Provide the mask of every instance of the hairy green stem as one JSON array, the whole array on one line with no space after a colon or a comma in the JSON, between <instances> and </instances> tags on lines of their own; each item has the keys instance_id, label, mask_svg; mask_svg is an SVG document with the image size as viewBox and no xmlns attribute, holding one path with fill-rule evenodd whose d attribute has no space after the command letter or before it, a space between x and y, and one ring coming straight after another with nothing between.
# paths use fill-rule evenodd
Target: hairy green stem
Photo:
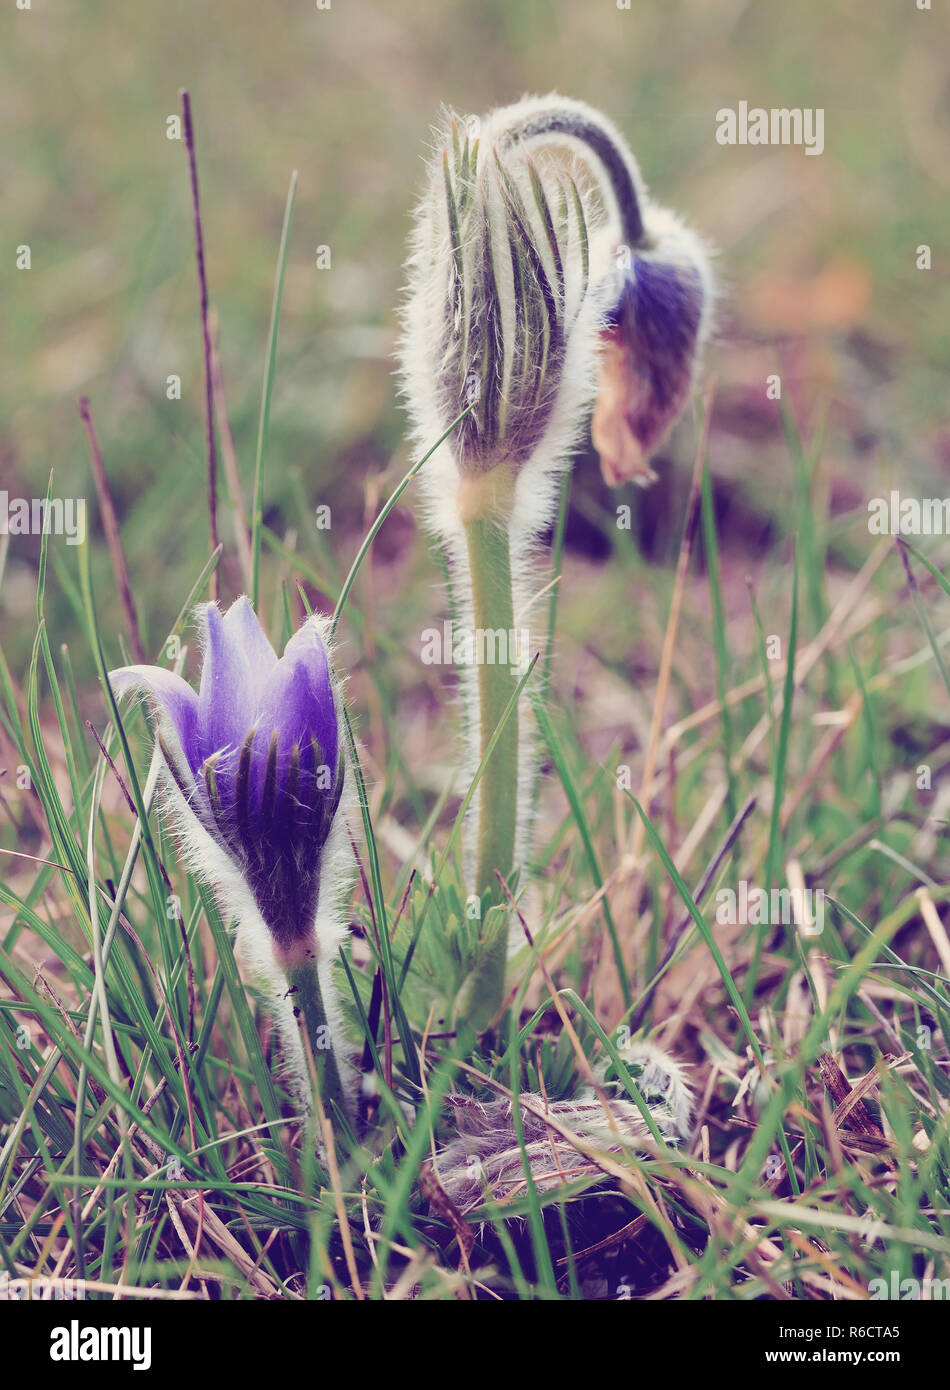
<instances>
[{"instance_id":1,"label":"hairy green stem","mask_svg":"<svg viewBox=\"0 0 950 1390\"><path fill-rule=\"evenodd\" d=\"M333 1040L324 1007L316 957L309 957L301 962L287 967L286 974L295 1014L308 1040L316 1071L319 1094L329 1117L333 1118L334 1103L341 1114L345 1112L344 1098L339 1069L333 1050Z\"/></svg>"},{"instance_id":2,"label":"hairy green stem","mask_svg":"<svg viewBox=\"0 0 950 1390\"><path fill-rule=\"evenodd\" d=\"M513 604L508 519L495 511L466 521L475 633L473 637L478 687L478 758L482 759L517 686ZM515 867L519 771L519 715L516 707L510 714L483 773L480 784L475 889L479 896L495 903L501 894L495 871L507 880ZM469 1017L475 1027L485 1027L502 1005L507 944L503 930L483 959L471 983Z\"/></svg>"}]
</instances>

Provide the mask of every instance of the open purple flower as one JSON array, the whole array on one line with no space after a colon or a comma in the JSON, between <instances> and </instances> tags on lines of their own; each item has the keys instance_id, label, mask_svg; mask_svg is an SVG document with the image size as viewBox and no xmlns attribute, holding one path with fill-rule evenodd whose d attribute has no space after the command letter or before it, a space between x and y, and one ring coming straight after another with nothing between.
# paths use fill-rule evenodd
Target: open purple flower
<instances>
[{"instance_id":1,"label":"open purple flower","mask_svg":"<svg viewBox=\"0 0 950 1390\"><path fill-rule=\"evenodd\" d=\"M279 953L289 954L311 941L319 896L321 855L343 791L344 776L336 704L327 655L316 621L312 618L288 641L281 659L277 657L246 598L242 597L223 616L214 603L203 607L204 657L198 693L178 675L154 666L131 666L112 671L108 678L117 696L133 691L145 694L157 723L159 741L168 772L193 816L242 876Z\"/></svg>"}]
</instances>

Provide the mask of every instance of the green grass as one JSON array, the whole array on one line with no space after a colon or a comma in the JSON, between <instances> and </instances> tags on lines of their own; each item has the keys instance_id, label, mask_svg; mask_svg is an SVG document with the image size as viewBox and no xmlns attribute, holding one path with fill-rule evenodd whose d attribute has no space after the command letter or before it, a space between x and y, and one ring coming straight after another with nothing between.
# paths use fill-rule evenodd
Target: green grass
<instances>
[{"instance_id":1,"label":"green grass","mask_svg":"<svg viewBox=\"0 0 950 1390\"><path fill-rule=\"evenodd\" d=\"M771 597L740 623L725 623L721 598L713 604L717 672L697 659L708 642L697 620L713 590L696 566L688 579L677 649L674 717L664 727L674 758L660 769L654 818L613 789L611 766L578 775L585 702L566 702L563 648L551 665L551 706L538 712L552 772L542 779L534 952L525 952L516 1000L485 1039L439 1027L431 1011L446 952L459 947L458 831L470 788L458 786L429 829L409 808L433 805L431 785L408 786L418 752L365 734L375 782L360 789L369 897L358 882L350 909L360 939L340 981L350 1003L353 1050L363 1041L376 1092L363 1134L337 1133L334 1168L317 1158L282 1094L265 1010L241 972L211 897L182 871L140 775L149 751L142 719L96 710L137 814L76 718L77 699L47 637L44 615L50 573L43 547L33 657L21 678L4 663L4 729L30 773L46 844L11 864L2 899L10 911L1 949L0 1256L10 1277L80 1276L96 1287L181 1290L222 1298L382 1296L383 1289L434 1299L477 1293L545 1299L612 1295L596 1257L569 1256L645 1213L652 1234L624 1247L637 1293L666 1285L681 1298L770 1298L782 1286L801 1299L860 1293L873 1278L945 1276L950 1268L947 1033L950 999L917 889L940 878L930 794L917 792L897 741L910 720L928 719L947 609L938 545L928 550L917 596L922 627L890 621L904 578L896 551L836 615L832 639L800 674L827 626L796 634L795 582L783 662L762 661L766 631L785 626ZM690 1150L625 1153L622 1179L591 1176L559 1193L539 1193L529 1179L520 1198L476 1212L466 1265L450 1222L428 1208L417 1183L419 1166L447 1131L446 1092L544 1086L549 1095L570 1094L576 1068L554 1048L559 1029L535 951L541 950L589 1061L625 1067L614 1037L671 941L671 923L686 912L673 963L650 1000L647 1023L695 1065L703 1124ZM823 935L717 924L715 890L739 881L784 884L790 856L829 897ZM816 1061L831 1051L852 1081L878 1070L865 1098L881 1129L871 1140L832 1118ZM701 900L689 891L728 821L730 783L736 798L755 793L759 804ZM356 637L363 706L389 699L388 657L370 656L372 603L365 599ZM100 627L85 549L77 582L87 619L79 634L102 673L118 646ZM430 851L414 885L378 832L391 818ZM833 662L836 695L850 714L839 745L822 748ZM569 645L589 644L573 625L570 556L560 595ZM620 856L638 815L647 839L638 865ZM626 581L619 557L595 574L605 594ZM347 622L358 587L355 566L342 589L338 621ZM801 519L821 545L829 522L812 511ZM706 817L707 825L683 861L684 830ZM867 822L869 781L887 791ZM668 571L649 576L661 612ZM594 653L588 695L606 679ZM379 992L396 1027L382 1037ZM23 845L37 838L18 802ZM947 891L931 888L938 926ZM186 600L201 597L208 565ZM727 782L722 747L734 750ZM449 718L438 741L451 747Z\"/></svg>"}]
</instances>

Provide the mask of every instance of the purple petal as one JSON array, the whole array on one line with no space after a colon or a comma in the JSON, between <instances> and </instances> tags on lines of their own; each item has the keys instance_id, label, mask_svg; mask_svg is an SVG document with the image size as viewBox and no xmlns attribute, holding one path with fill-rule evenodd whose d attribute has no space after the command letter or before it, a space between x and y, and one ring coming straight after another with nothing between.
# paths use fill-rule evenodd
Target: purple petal
<instances>
[{"instance_id":1,"label":"purple petal","mask_svg":"<svg viewBox=\"0 0 950 1390\"><path fill-rule=\"evenodd\" d=\"M202 754L205 758L222 749L239 747L255 718L256 710L255 693L250 675L251 665L241 640L238 623L228 624L215 604L208 604L203 611L206 637L198 704L198 737Z\"/></svg>"},{"instance_id":2,"label":"purple petal","mask_svg":"<svg viewBox=\"0 0 950 1390\"><path fill-rule=\"evenodd\" d=\"M259 622L246 596L242 596L232 604L224 618L223 628L229 639L238 645L245 658L255 712L260 709L261 701L267 681L277 664L278 658Z\"/></svg>"},{"instance_id":3,"label":"purple petal","mask_svg":"<svg viewBox=\"0 0 950 1390\"><path fill-rule=\"evenodd\" d=\"M194 690L177 674L155 666L139 665L112 670L108 676L110 686L118 699L129 693L141 694L148 698L164 741L180 772L195 773L201 762L198 733L199 715L199 700Z\"/></svg>"},{"instance_id":4,"label":"purple petal","mask_svg":"<svg viewBox=\"0 0 950 1390\"><path fill-rule=\"evenodd\" d=\"M689 375L702 319L703 287L698 270L690 264L665 263L643 257L636 257L624 308L628 330L652 377L660 406L665 406L681 394L680 381Z\"/></svg>"},{"instance_id":5,"label":"purple petal","mask_svg":"<svg viewBox=\"0 0 950 1390\"><path fill-rule=\"evenodd\" d=\"M307 774L315 769L311 743L315 738L319 745L319 761L330 768L331 782L335 781L338 746L337 718L326 652L315 625L309 621L288 642L283 655L271 674L263 693L251 769L251 806L259 809L270 743L275 730L278 736L277 787L283 785L294 746L300 746L300 769Z\"/></svg>"},{"instance_id":6,"label":"purple petal","mask_svg":"<svg viewBox=\"0 0 950 1390\"><path fill-rule=\"evenodd\" d=\"M647 459L679 416L688 396L703 318L703 284L698 270L690 263L669 263L637 256L621 302L620 325L630 351L636 381L628 406L628 422Z\"/></svg>"}]
</instances>

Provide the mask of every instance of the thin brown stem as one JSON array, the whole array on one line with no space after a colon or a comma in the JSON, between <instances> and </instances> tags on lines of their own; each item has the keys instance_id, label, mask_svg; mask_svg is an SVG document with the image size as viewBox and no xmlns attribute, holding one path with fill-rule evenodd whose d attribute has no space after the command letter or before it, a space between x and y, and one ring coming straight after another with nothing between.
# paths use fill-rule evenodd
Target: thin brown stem
<instances>
[{"instance_id":1,"label":"thin brown stem","mask_svg":"<svg viewBox=\"0 0 950 1390\"><path fill-rule=\"evenodd\" d=\"M182 88L180 94L182 105L185 143L188 155L194 220L204 363L207 464L207 493L209 520L210 549L213 553L218 545L216 481L216 453L211 356L211 343L208 319L208 297L194 136L190 99L188 92ZM218 593L218 580L216 569L210 577L210 596L215 601Z\"/></svg>"},{"instance_id":2,"label":"thin brown stem","mask_svg":"<svg viewBox=\"0 0 950 1390\"><path fill-rule=\"evenodd\" d=\"M211 337L211 370L216 419L221 443L222 460L231 503L234 513L236 539L242 575L246 591L250 594L253 580L253 567L250 531L243 499L237 456L227 411L220 357L218 335L218 319L216 311L212 307L209 317Z\"/></svg>"}]
</instances>

